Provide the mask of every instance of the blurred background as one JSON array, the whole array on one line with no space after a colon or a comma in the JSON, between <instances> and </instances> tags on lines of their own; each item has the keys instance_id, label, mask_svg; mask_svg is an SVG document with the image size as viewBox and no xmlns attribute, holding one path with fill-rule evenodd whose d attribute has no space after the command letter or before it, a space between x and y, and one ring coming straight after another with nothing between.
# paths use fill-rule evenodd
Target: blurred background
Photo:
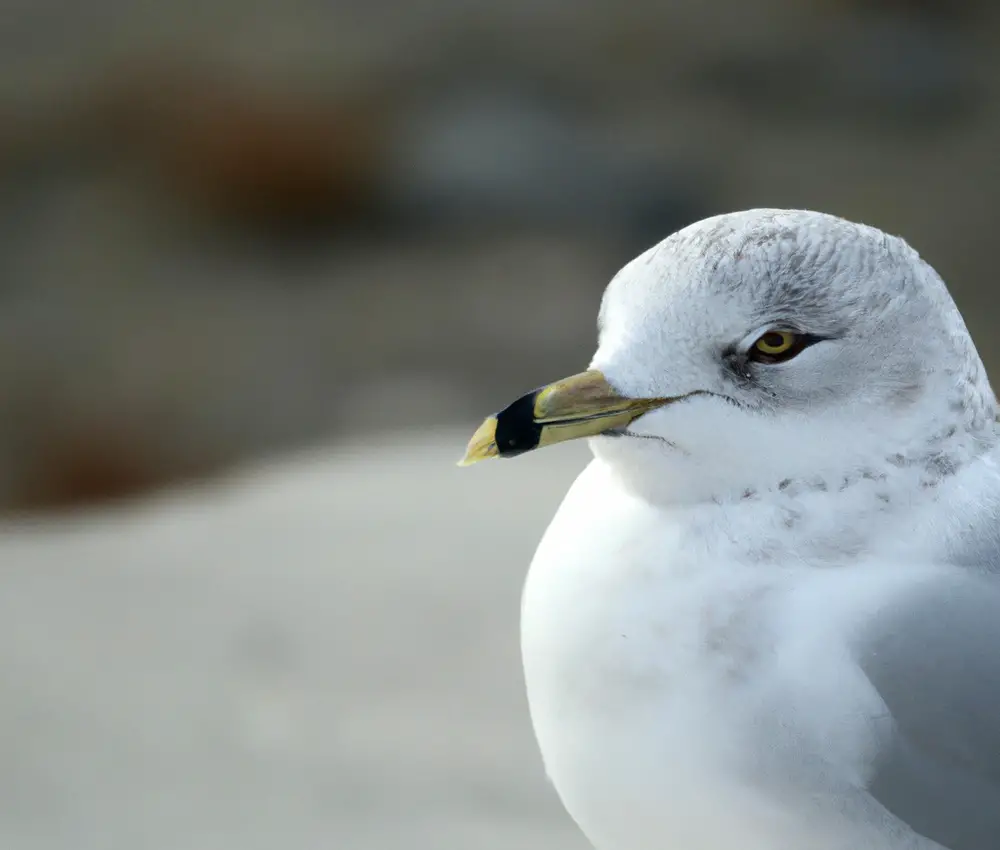
<instances>
[{"instance_id":1,"label":"blurred background","mask_svg":"<svg viewBox=\"0 0 1000 850\"><path fill-rule=\"evenodd\" d=\"M452 467L479 419L516 393L587 365L601 290L620 265L674 230L707 215L755 206L810 207L860 220L908 238L950 283L989 367L1000 355L991 327L999 307L995 269L1000 137L1000 7L985 0L632 0L413 3L340 0L86 0L0 0L0 779L0 848L35 850L333 848L585 848L545 782L527 722L517 652L518 590L534 544L585 455L572 446L537 460L459 472Z\"/></svg>"}]
</instances>

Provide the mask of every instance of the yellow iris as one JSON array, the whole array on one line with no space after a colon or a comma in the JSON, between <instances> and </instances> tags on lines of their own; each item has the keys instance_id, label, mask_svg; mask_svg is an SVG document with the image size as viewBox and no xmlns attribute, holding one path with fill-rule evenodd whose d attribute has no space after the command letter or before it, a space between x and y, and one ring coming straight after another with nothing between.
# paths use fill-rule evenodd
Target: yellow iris
<instances>
[{"instance_id":1,"label":"yellow iris","mask_svg":"<svg viewBox=\"0 0 1000 850\"><path fill-rule=\"evenodd\" d=\"M794 333L787 331L769 331L762 336L755 342L754 347L763 354L771 356L780 355L787 352L795 345L797 337Z\"/></svg>"}]
</instances>

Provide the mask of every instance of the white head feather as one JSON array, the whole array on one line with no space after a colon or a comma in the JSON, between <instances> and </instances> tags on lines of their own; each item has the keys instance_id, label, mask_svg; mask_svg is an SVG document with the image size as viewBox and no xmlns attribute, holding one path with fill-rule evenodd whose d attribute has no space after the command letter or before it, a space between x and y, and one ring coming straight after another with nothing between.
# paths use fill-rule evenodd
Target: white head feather
<instances>
[{"instance_id":1,"label":"white head feather","mask_svg":"<svg viewBox=\"0 0 1000 850\"><path fill-rule=\"evenodd\" d=\"M609 283L600 312L600 345L592 362L622 394L643 398L700 394L642 416L627 431L633 437L597 437L593 450L647 497L672 501L740 498L749 492L798 486L838 489L857 479L917 478L932 487L994 442L995 397L964 322L939 275L902 240L875 229L816 212L765 209L717 216L680 230L630 263ZM823 339L784 363L753 363L745 354L762 333L775 328L791 328Z\"/></svg>"}]
</instances>

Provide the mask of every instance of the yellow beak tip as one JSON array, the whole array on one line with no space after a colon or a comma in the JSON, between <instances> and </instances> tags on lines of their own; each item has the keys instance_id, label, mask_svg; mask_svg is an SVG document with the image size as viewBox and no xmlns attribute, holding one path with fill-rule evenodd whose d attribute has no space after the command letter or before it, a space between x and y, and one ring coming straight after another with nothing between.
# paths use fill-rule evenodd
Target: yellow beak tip
<instances>
[{"instance_id":1,"label":"yellow beak tip","mask_svg":"<svg viewBox=\"0 0 1000 850\"><path fill-rule=\"evenodd\" d=\"M475 433L469 443L464 456L458 463L458 467L466 467L485 459L497 457L499 453L495 442L497 421L495 417L489 417L482 424Z\"/></svg>"}]
</instances>

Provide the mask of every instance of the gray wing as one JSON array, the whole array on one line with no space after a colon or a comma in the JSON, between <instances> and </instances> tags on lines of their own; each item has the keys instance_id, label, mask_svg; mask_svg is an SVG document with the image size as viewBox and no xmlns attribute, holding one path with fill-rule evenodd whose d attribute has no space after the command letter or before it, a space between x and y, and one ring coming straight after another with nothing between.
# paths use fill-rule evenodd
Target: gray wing
<instances>
[{"instance_id":1,"label":"gray wing","mask_svg":"<svg viewBox=\"0 0 1000 850\"><path fill-rule=\"evenodd\" d=\"M917 832L953 850L997 850L1000 846L1000 579L994 576L969 574L968 578L936 583L901 599L882 611L870 626L859 645L859 663L884 700L895 721L895 731L880 753L869 791L886 808Z\"/></svg>"}]
</instances>

